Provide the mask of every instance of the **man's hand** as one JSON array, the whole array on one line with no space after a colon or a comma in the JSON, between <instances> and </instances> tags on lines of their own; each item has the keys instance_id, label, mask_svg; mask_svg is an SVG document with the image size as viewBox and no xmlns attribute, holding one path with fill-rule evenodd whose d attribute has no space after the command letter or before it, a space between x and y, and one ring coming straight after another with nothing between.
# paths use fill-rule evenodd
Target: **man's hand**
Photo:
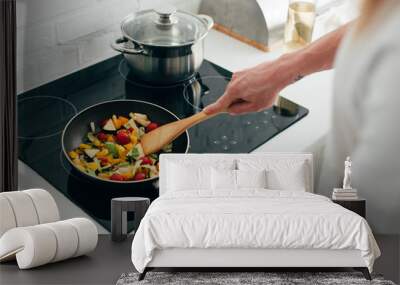
<instances>
[{"instance_id":1,"label":"man's hand","mask_svg":"<svg viewBox=\"0 0 400 285\"><path fill-rule=\"evenodd\" d=\"M231 114L235 115L252 112L256 112L272 106L278 93L287 85L293 81L294 75L285 68L286 61L279 59L274 61L261 64L249 69L234 73L232 79L228 85L223 96L219 98L216 102L206 107L204 110L207 114L214 114L219 112L226 111Z\"/></svg>"},{"instance_id":2,"label":"man's hand","mask_svg":"<svg viewBox=\"0 0 400 285\"><path fill-rule=\"evenodd\" d=\"M282 56L276 60L258 65L252 68L241 71L234 74L231 81L228 85L223 96L213 104L208 106L203 110L208 114L214 114L226 111L233 115L251 112L256 112L269 107L273 105L275 99L279 92L288 85L307 75L320 71L332 68L333 63L337 49L347 29L353 23L349 23L328 34L301 50L288 54Z\"/></svg>"}]
</instances>

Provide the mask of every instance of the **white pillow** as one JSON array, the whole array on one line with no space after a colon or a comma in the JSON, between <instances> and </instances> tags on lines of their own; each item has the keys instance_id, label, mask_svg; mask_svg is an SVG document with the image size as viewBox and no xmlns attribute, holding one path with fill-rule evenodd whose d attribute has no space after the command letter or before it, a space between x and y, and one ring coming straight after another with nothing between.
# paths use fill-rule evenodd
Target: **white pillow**
<instances>
[{"instance_id":1,"label":"white pillow","mask_svg":"<svg viewBox=\"0 0 400 285\"><path fill-rule=\"evenodd\" d=\"M212 190L237 190L243 188L266 188L267 184L266 171L264 170L257 171L253 170L238 170L220 169L212 168L211 172Z\"/></svg>"},{"instance_id":2,"label":"white pillow","mask_svg":"<svg viewBox=\"0 0 400 285\"><path fill-rule=\"evenodd\" d=\"M175 191L182 191L194 189L211 189L211 176L210 178L211 167L203 166L187 166L183 164L169 163L168 174L169 174L167 182L168 182L168 190Z\"/></svg>"},{"instance_id":3,"label":"white pillow","mask_svg":"<svg viewBox=\"0 0 400 285\"><path fill-rule=\"evenodd\" d=\"M249 159L245 158L243 159L238 159L237 164L239 170L252 170L257 171L262 170L266 170L267 175L267 188L273 190L305 191L310 188L309 186L312 181L308 181L310 169L308 166L308 162L303 160L279 159L271 159L267 160L259 159Z\"/></svg>"},{"instance_id":4,"label":"white pillow","mask_svg":"<svg viewBox=\"0 0 400 285\"><path fill-rule=\"evenodd\" d=\"M236 190L236 170L212 168L211 173L211 178L212 184L211 188L214 190Z\"/></svg>"},{"instance_id":5,"label":"white pillow","mask_svg":"<svg viewBox=\"0 0 400 285\"><path fill-rule=\"evenodd\" d=\"M266 170L236 170L235 172L236 174L237 188L267 188L267 174Z\"/></svg>"},{"instance_id":6,"label":"white pillow","mask_svg":"<svg viewBox=\"0 0 400 285\"><path fill-rule=\"evenodd\" d=\"M211 182L211 168L222 169L234 169L236 164L236 160L213 160L204 158L204 160L193 160L189 158L182 159L180 160L168 161L166 169L168 174L167 176L166 187L167 191L172 191L201 190L211 190L212 187Z\"/></svg>"},{"instance_id":7,"label":"white pillow","mask_svg":"<svg viewBox=\"0 0 400 285\"><path fill-rule=\"evenodd\" d=\"M268 188L274 190L281 190L302 191L306 191L306 187L307 183L304 168L304 164L302 165L298 165L298 167L285 170L286 171L275 170L275 169L267 171Z\"/></svg>"}]
</instances>

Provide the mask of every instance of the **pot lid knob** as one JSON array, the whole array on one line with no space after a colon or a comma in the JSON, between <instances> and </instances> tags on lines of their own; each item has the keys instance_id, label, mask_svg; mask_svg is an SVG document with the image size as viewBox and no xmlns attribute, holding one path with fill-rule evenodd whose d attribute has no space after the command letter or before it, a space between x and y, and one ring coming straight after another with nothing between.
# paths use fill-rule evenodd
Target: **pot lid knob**
<instances>
[{"instance_id":1,"label":"pot lid knob","mask_svg":"<svg viewBox=\"0 0 400 285\"><path fill-rule=\"evenodd\" d=\"M174 7L169 5L165 5L154 10L159 16L159 23L162 24L171 24L174 22L171 20L171 16L176 13L177 9Z\"/></svg>"}]
</instances>

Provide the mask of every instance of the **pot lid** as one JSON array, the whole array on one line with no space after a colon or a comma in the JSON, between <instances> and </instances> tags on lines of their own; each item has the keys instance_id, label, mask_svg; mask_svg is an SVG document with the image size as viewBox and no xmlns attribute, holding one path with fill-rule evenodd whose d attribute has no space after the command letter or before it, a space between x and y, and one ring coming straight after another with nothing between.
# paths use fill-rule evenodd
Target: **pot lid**
<instances>
[{"instance_id":1,"label":"pot lid","mask_svg":"<svg viewBox=\"0 0 400 285\"><path fill-rule=\"evenodd\" d=\"M123 20L121 27L123 36L136 43L145 45L169 47L174 47L191 44L204 37L213 24L213 20L209 17L204 15L195 15L177 10L172 7L167 6L154 10L143 10L129 16Z\"/></svg>"}]
</instances>

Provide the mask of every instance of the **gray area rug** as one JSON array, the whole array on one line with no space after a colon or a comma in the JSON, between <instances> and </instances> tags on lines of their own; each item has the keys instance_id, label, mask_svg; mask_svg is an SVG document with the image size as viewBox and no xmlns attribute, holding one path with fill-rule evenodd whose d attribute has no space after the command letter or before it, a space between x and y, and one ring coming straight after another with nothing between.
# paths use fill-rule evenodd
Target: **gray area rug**
<instances>
[{"instance_id":1,"label":"gray area rug","mask_svg":"<svg viewBox=\"0 0 400 285\"><path fill-rule=\"evenodd\" d=\"M240 285L255 284L278 285L318 284L338 285L356 285L360 284L377 285L396 285L392 281L384 280L382 276L378 275L373 275L373 281L366 280L360 272L320 272L316 273L308 272L222 272L148 272L144 280L138 282L138 273L134 273L122 274L115 285L139 285L154 284L161 285L165 284L174 285L197 284L228 285Z\"/></svg>"}]
</instances>

